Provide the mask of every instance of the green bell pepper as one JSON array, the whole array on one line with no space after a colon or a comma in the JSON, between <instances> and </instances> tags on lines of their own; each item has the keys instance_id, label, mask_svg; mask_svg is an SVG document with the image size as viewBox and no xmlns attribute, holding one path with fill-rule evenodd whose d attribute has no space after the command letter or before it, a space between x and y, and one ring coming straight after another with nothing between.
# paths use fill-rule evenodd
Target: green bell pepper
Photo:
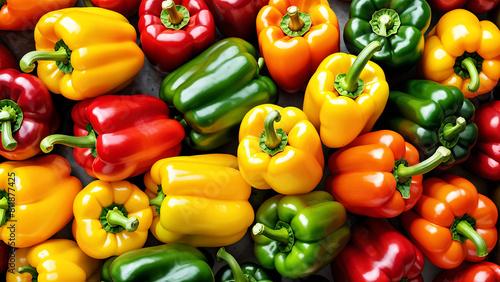
<instances>
[{"instance_id":1,"label":"green bell pepper","mask_svg":"<svg viewBox=\"0 0 500 282\"><path fill-rule=\"evenodd\" d=\"M258 210L256 214L256 223L252 229L252 238L254 242L254 253L259 264L268 269L276 269L279 274L288 278L298 278L307 276L315 273L330 263L349 241L350 237L350 230L346 223L346 210L340 203L336 202L327 191L314 191L307 194L283 196L285 195L277 195L265 201Z\"/></svg>"},{"instance_id":2,"label":"green bell pepper","mask_svg":"<svg viewBox=\"0 0 500 282\"><path fill-rule=\"evenodd\" d=\"M176 281L180 282L199 281L214 281L214 276L211 270L207 257L199 250L194 247L185 244L177 243L171 243L151 247L147 247L130 251L119 256L108 259L104 264L101 273L101 277L102 281L110 282L127 281Z\"/></svg>"},{"instance_id":3,"label":"green bell pepper","mask_svg":"<svg viewBox=\"0 0 500 282\"><path fill-rule=\"evenodd\" d=\"M401 134L405 139L419 150L421 159L425 159L431 156L440 145L450 149L452 153L448 161L441 163L438 169L446 169L467 159L470 153L470 149L476 144L478 129L473 119L475 107L463 94L459 88L452 86L445 86L429 80L409 80L404 85L402 91L390 91L387 107L384 111L386 122L389 128Z\"/></svg>"},{"instance_id":4,"label":"green bell pepper","mask_svg":"<svg viewBox=\"0 0 500 282\"><path fill-rule=\"evenodd\" d=\"M430 25L431 17L431 9L428 3L424 0L353 0L350 5L349 18L344 29L344 39L346 46L351 53L358 54L370 43L374 41L379 41L382 45L382 49L372 56L372 60L384 66L392 68L407 67L411 67L415 65L419 59L423 51L424 45L424 34Z\"/></svg>"},{"instance_id":5,"label":"green bell pepper","mask_svg":"<svg viewBox=\"0 0 500 282\"><path fill-rule=\"evenodd\" d=\"M223 261L228 263L218 271L215 277L215 280L221 282L272 282L277 280L278 278L266 272L263 268L256 264L251 262L244 263L239 265L235 258L230 254L223 247L218 250L216 256L218 261Z\"/></svg>"},{"instance_id":6,"label":"green bell pepper","mask_svg":"<svg viewBox=\"0 0 500 282\"><path fill-rule=\"evenodd\" d=\"M255 106L266 103L275 103L278 98L277 85L269 78L258 73L263 64L263 59L258 57L255 47L243 39L237 38L226 38L214 44L199 55L169 74L162 82L159 92L159 97L183 115L181 122L186 127L186 143L194 149L205 151L217 148L231 141L237 137L237 130L241 121L246 113Z\"/></svg>"}]
</instances>

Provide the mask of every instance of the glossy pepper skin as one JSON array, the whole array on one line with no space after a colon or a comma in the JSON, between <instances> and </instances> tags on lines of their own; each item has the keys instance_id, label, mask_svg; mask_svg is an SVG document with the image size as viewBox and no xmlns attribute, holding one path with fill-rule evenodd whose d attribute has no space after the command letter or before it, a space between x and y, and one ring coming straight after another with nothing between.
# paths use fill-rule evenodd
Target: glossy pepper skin
<instances>
[{"instance_id":1,"label":"glossy pepper skin","mask_svg":"<svg viewBox=\"0 0 500 282\"><path fill-rule=\"evenodd\" d=\"M132 82L144 65L144 54L136 42L136 32L134 28L123 15L113 11L96 7L76 7L49 12L42 17L35 28L34 37L36 50L25 54L20 62L21 70L25 72L31 72L35 67L35 62L38 62L37 72L39 77L46 85L50 92L60 94L71 100L82 100L88 98L93 98L101 95L114 93L122 89Z\"/></svg>"},{"instance_id":2,"label":"glossy pepper skin","mask_svg":"<svg viewBox=\"0 0 500 282\"><path fill-rule=\"evenodd\" d=\"M490 11L494 9L500 1L494 0L428 0L429 4L438 11L442 13L445 13L455 9L463 8L468 10L475 14L482 14Z\"/></svg>"},{"instance_id":3,"label":"glossy pepper skin","mask_svg":"<svg viewBox=\"0 0 500 282\"><path fill-rule=\"evenodd\" d=\"M260 52L265 59L267 68L272 78L280 88L286 92L292 93L304 90L311 76L324 58L331 54L339 51L339 28L338 19L326 0L314 0L310 1L300 0L296 1L284 0L272 0L259 11L256 20L256 27Z\"/></svg>"},{"instance_id":4,"label":"glossy pepper skin","mask_svg":"<svg viewBox=\"0 0 500 282\"><path fill-rule=\"evenodd\" d=\"M372 60L380 64L391 68L412 67L417 63L423 51L424 43L424 35L430 25L431 17L431 9L428 3L424 0L411 1L399 0L394 1L384 0L353 0L350 5L349 18L344 29L344 41L351 54L359 54L367 45L373 41L379 41L382 45L382 49L372 56Z\"/></svg>"},{"instance_id":5,"label":"glossy pepper skin","mask_svg":"<svg viewBox=\"0 0 500 282\"><path fill-rule=\"evenodd\" d=\"M13 55L8 48L1 44L0 45L0 70L7 69L9 68L18 70L19 66L16 59L15 59Z\"/></svg>"},{"instance_id":6,"label":"glossy pepper skin","mask_svg":"<svg viewBox=\"0 0 500 282\"><path fill-rule=\"evenodd\" d=\"M10 160L24 160L32 157L42 152L39 145L42 139L56 131L59 125L59 119L58 114L53 105L51 95L41 80L35 76L28 74L21 73L14 69L0 70L0 123L2 144L0 147L0 155Z\"/></svg>"},{"instance_id":7,"label":"glossy pepper skin","mask_svg":"<svg viewBox=\"0 0 500 282\"><path fill-rule=\"evenodd\" d=\"M205 0L206 3L214 18L217 27L225 37L237 37L246 40L254 40L256 37L255 21L259 10L270 2L266 0L240 0L236 1L224 0Z\"/></svg>"},{"instance_id":8,"label":"glossy pepper skin","mask_svg":"<svg viewBox=\"0 0 500 282\"><path fill-rule=\"evenodd\" d=\"M11 0L0 2L0 30L13 30L17 31L24 30L32 30L43 15L48 12L60 9L72 7L76 4L77 0L35 0L31 1L19 0Z\"/></svg>"},{"instance_id":9,"label":"glossy pepper skin","mask_svg":"<svg viewBox=\"0 0 500 282\"><path fill-rule=\"evenodd\" d=\"M25 248L17 249L13 255L15 259L15 268L9 268L6 277L6 282L33 281L52 281L56 282L77 281L81 281L96 282L100 281L100 275L101 261L87 256L78 246L76 242L68 239L50 239L34 246L30 248Z\"/></svg>"},{"instance_id":10,"label":"glossy pepper skin","mask_svg":"<svg viewBox=\"0 0 500 282\"><path fill-rule=\"evenodd\" d=\"M253 108L245 116L240 126L239 137L240 142L237 151L239 169L244 179L253 187L259 189L272 189L281 194L287 195L308 193L316 187L323 177L324 159L321 140L314 126L308 121L307 117L303 111L294 107L282 107L271 104L265 104Z\"/></svg>"},{"instance_id":11,"label":"glossy pepper skin","mask_svg":"<svg viewBox=\"0 0 500 282\"><path fill-rule=\"evenodd\" d=\"M72 226L73 235L79 246L88 256L98 259L102 259L123 254L123 253L140 248L145 244L152 221L153 216L149 204L149 200L146 194L135 185L127 181L108 182L100 180L96 180L87 185L75 198L73 206L74 219Z\"/></svg>"},{"instance_id":12,"label":"glossy pepper skin","mask_svg":"<svg viewBox=\"0 0 500 282\"><path fill-rule=\"evenodd\" d=\"M350 237L350 230L346 223L346 211L341 204L333 200L332 196L324 191L314 191L306 194L296 195L277 195L265 201L259 208L256 214L256 223L252 229L252 238L254 242L254 253L259 264L267 269L276 269L279 274L287 278L298 278L314 274L332 261L348 242Z\"/></svg>"},{"instance_id":13,"label":"glossy pepper skin","mask_svg":"<svg viewBox=\"0 0 500 282\"><path fill-rule=\"evenodd\" d=\"M217 251L216 256L217 260L227 263L227 265L223 266L217 273L215 277L215 281L220 282L252 281L253 282L272 282L279 278L273 276L267 273L266 270L257 264L250 262L244 263L239 265L235 258L222 247Z\"/></svg>"},{"instance_id":14,"label":"glossy pepper skin","mask_svg":"<svg viewBox=\"0 0 500 282\"><path fill-rule=\"evenodd\" d=\"M278 95L277 87L271 79L259 74L263 62L258 57L256 48L245 40L237 38L227 38L218 42L190 61L167 76L160 86L159 97L180 112L180 120L186 127L186 136L185 143L196 150L207 151L217 148L235 139L238 134L238 128L246 113L255 106L267 103L273 103L277 101Z\"/></svg>"},{"instance_id":15,"label":"glossy pepper skin","mask_svg":"<svg viewBox=\"0 0 500 282\"><path fill-rule=\"evenodd\" d=\"M483 260L496 244L498 237L495 225L498 217L498 212L494 203L484 195L477 193L476 187L468 180L456 175L449 174L441 177L434 177L426 179L423 183L423 194L412 211L405 212L401 216L402 225L412 241L422 252L429 261L438 267L445 269L451 269L457 267L464 261L477 262Z\"/></svg>"},{"instance_id":16,"label":"glossy pepper skin","mask_svg":"<svg viewBox=\"0 0 500 282\"><path fill-rule=\"evenodd\" d=\"M181 148L181 142L184 137L184 131L179 122L169 118L168 106L161 100L153 96L136 94L138 95L106 95L78 102L72 109L71 114L74 124L74 136L69 136L57 134L50 135L43 139L40 145L45 153L50 152L55 144L63 144L74 148L74 157L77 164L84 168L90 176L106 181L118 181L144 173L159 159L179 155Z\"/></svg>"},{"instance_id":17,"label":"glossy pepper skin","mask_svg":"<svg viewBox=\"0 0 500 282\"><path fill-rule=\"evenodd\" d=\"M443 15L435 26L428 34L425 42L424 51L418 64L418 69L421 77L446 85L452 85L460 88L466 98L472 98L490 92L496 85L500 77L499 67L500 49L496 48L500 43L500 32L498 27L490 21L484 20L480 21L473 13L463 9L455 9Z\"/></svg>"},{"instance_id":18,"label":"glossy pepper skin","mask_svg":"<svg viewBox=\"0 0 500 282\"><path fill-rule=\"evenodd\" d=\"M490 282L496 281L500 281L500 266L494 263L486 261L475 263L470 263L466 262L462 263L459 267L452 269L442 271L435 276L433 280L435 282L481 282L486 281Z\"/></svg>"},{"instance_id":19,"label":"glossy pepper skin","mask_svg":"<svg viewBox=\"0 0 500 282\"><path fill-rule=\"evenodd\" d=\"M331 174L327 178L325 184L326 190L350 212L355 214L381 218L391 218L399 215L403 212L411 209L418 201L422 192L422 174L430 171L450 156L450 151L442 146L435 154L423 162L419 164L419 154L416 148L405 140L401 135L396 132L388 130L381 130L364 134L358 137L349 144L334 152L328 160L328 168Z\"/></svg>"},{"instance_id":20,"label":"glossy pepper skin","mask_svg":"<svg viewBox=\"0 0 500 282\"><path fill-rule=\"evenodd\" d=\"M389 88L383 69L375 63L369 60L374 53L381 49L381 44L375 41L362 51L358 57L344 53L335 53L325 58L309 81L304 97L303 110L319 132L323 144L330 148L339 148L345 146L361 134L371 131L375 123L382 113L386 105L389 93Z\"/></svg>"},{"instance_id":21,"label":"glossy pepper skin","mask_svg":"<svg viewBox=\"0 0 500 282\"><path fill-rule=\"evenodd\" d=\"M212 15L204 1L200 0L181 0L169 1L174 8L161 8L165 0L145 0L141 2L139 13L139 21L138 26L142 47L148 59L155 68L163 72L171 72L178 68L215 43L215 23ZM174 16L169 16L171 12Z\"/></svg>"},{"instance_id":22,"label":"glossy pepper skin","mask_svg":"<svg viewBox=\"0 0 500 282\"><path fill-rule=\"evenodd\" d=\"M127 17L131 17L138 12L141 0L83 0L84 6L91 7L95 6L103 8L117 12Z\"/></svg>"},{"instance_id":23,"label":"glossy pepper skin","mask_svg":"<svg viewBox=\"0 0 500 282\"><path fill-rule=\"evenodd\" d=\"M362 222L356 223L351 229L351 238L348 244L339 254L331 265L333 275L335 281L343 282L356 281L363 282L374 281L400 281L404 279L409 282L424 282L421 273L424 267L424 257L421 251L408 239L383 219L367 218Z\"/></svg>"},{"instance_id":24,"label":"glossy pepper skin","mask_svg":"<svg viewBox=\"0 0 500 282\"><path fill-rule=\"evenodd\" d=\"M151 232L159 241L166 243L185 243L197 247L216 247L229 245L238 241L243 237L254 218L254 211L248 200L251 193L251 186L246 183L238 170L237 160L235 156L227 154L208 154L166 158L157 161L144 176L145 191L150 199L150 204L154 214Z\"/></svg>"},{"instance_id":25,"label":"glossy pepper skin","mask_svg":"<svg viewBox=\"0 0 500 282\"><path fill-rule=\"evenodd\" d=\"M7 161L0 164L0 235L2 240L11 247L21 248L30 247L46 240L64 227L73 217L72 207L74 198L82 188L81 182L75 177L70 175L71 167L68 161L59 155L47 155L20 161Z\"/></svg>"},{"instance_id":26,"label":"glossy pepper skin","mask_svg":"<svg viewBox=\"0 0 500 282\"><path fill-rule=\"evenodd\" d=\"M467 161L467 165L473 172L481 177L494 181L500 180L500 152L496 149L500 140L500 125L496 122L500 117L500 101L492 101L479 106L475 112L475 121L478 128L478 137L477 143L471 151L471 155Z\"/></svg>"},{"instance_id":27,"label":"glossy pepper skin","mask_svg":"<svg viewBox=\"0 0 500 282\"><path fill-rule=\"evenodd\" d=\"M388 103L384 114L387 118L388 128L400 133L406 140L417 148L422 158L427 158L433 154L439 146L444 146L452 151L450 158L439 166L440 169L447 169L456 164L464 162L469 156L471 150L476 143L479 129L473 120L475 111L475 107L469 100L464 98L462 91L454 86L441 85L433 81L425 80L408 80L400 91L390 90Z\"/></svg>"},{"instance_id":28,"label":"glossy pepper skin","mask_svg":"<svg viewBox=\"0 0 500 282\"><path fill-rule=\"evenodd\" d=\"M177 281L182 282L209 281L215 281L209 262L205 255L200 251L194 247L185 244L177 243L170 243L161 245L143 248L131 251L116 257L110 258L105 264L101 272L101 276L105 282L146 281Z\"/></svg>"}]
</instances>

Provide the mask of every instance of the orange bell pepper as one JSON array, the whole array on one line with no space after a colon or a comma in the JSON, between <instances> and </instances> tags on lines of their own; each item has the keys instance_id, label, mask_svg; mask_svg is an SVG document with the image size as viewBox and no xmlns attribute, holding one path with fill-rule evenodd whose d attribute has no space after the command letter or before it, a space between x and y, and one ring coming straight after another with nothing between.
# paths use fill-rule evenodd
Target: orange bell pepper
<instances>
[{"instance_id":1,"label":"orange bell pepper","mask_svg":"<svg viewBox=\"0 0 500 282\"><path fill-rule=\"evenodd\" d=\"M431 170L450 157L452 151L442 146L428 159L419 164L419 152L414 146L404 140L402 136L396 132L388 130L379 130L361 135L352 142L331 155L328 161L328 169L333 174L328 176L325 182L326 190L330 192L338 202L344 205L347 211L355 214L381 218L391 218L399 215L403 212L411 209L418 201L422 192L422 174Z\"/></svg>"},{"instance_id":2,"label":"orange bell pepper","mask_svg":"<svg viewBox=\"0 0 500 282\"><path fill-rule=\"evenodd\" d=\"M270 0L268 4L261 8L257 16L256 23L259 47L270 74L277 85L286 92L293 93L304 89L309 79L323 59L329 55L339 51L339 28L338 19L326 0Z\"/></svg>"},{"instance_id":3,"label":"orange bell pepper","mask_svg":"<svg viewBox=\"0 0 500 282\"><path fill-rule=\"evenodd\" d=\"M141 248L145 244L152 221L153 215L149 205L149 199L146 194L135 185L127 181L108 182L100 180L96 180L87 185L75 198L73 207L74 219L72 227L74 237L82 251L92 258L103 259L113 256L117 256L129 251Z\"/></svg>"},{"instance_id":4,"label":"orange bell pepper","mask_svg":"<svg viewBox=\"0 0 500 282\"><path fill-rule=\"evenodd\" d=\"M30 248L21 248L16 250L12 255L14 262L11 261L6 276L6 282L47 281L57 282L80 281L97 282L101 281L100 277L101 261L87 256L78 246L76 242L68 239L51 239L36 245Z\"/></svg>"},{"instance_id":5,"label":"orange bell pepper","mask_svg":"<svg viewBox=\"0 0 500 282\"><path fill-rule=\"evenodd\" d=\"M73 200L82 188L82 184L78 178L70 176L71 167L68 161L60 155L46 155L28 160L18 161L9 161L0 163L0 236L5 243L13 247L22 248L33 246L46 240L63 228L73 217Z\"/></svg>"},{"instance_id":6,"label":"orange bell pepper","mask_svg":"<svg viewBox=\"0 0 500 282\"><path fill-rule=\"evenodd\" d=\"M499 28L492 22L485 20L481 21L472 12L462 9L457 9L444 14L427 36L423 53L418 64L419 73L425 78L446 85L452 85L460 88L466 98L472 98L489 92L496 86L500 76L500 32Z\"/></svg>"},{"instance_id":7,"label":"orange bell pepper","mask_svg":"<svg viewBox=\"0 0 500 282\"><path fill-rule=\"evenodd\" d=\"M324 162L322 143L316 130L302 110L294 107L283 108L272 104L266 104L255 107L248 112L243 119L240 126L239 137L240 141L237 151L238 163L241 174L248 184L257 189L272 189L281 194L287 195L308 193L318 185L323 176Z\"/></svg>"},{"instance_id":8,"label":"orange bell pepper","mask_svg":"<svg viewBox=\"0 0 500 282\"><path fill-rule=\"evenodd\" d=\"M483 195L478 193L476 187L468 180L459 176L448 174L440 178L436 177L426 179L423 183L423 193L413 210L402 214L401 219L403 226L412 241L423 253L428 260L439 268L450 269L457 267L464 261L477 262L483 260L488 253L494 248L498 238L497 230L495 226L498 216L498 211L493 201Z\"/></svg>"},{"instance_id":9,"label":"orange bell pepper","mask_svg":"<svg viewBox=\"0 0 500 282\"><path fill-rule=\"evenodd\" d=\"M45 13L56 10L71 7L76 4L77 0L5 0L1 0L0 3L1 10L0 11L0 30L32 30L38 21Z\"/></svg>"},{"instance_id":10,"label":"orange bell pepper","mask_svg":"<svg viewBox=\"0 0 500 282\"><path fill-rule=\"evenodd\" d=\"M384 110L389 94L389 88L383 69L375 63L369 60L376 51L380 50L381 45L377 40L367 46L358 56L342 53L336 53L325 58L309 81L305 94L303 105L303 110L319 132L324 145L331 148L339 148L348 144L359 135L370 131Z\"/></svg>"}]
</instances>

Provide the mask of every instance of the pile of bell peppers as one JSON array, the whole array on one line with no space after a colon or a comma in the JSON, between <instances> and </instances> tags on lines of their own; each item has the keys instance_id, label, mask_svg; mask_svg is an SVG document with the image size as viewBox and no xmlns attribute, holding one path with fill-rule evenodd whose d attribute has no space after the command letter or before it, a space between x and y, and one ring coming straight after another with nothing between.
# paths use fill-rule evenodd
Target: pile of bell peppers
<instances>
[{"instance_id":1,"label":"pile of bell peppers","mask_svg":"<svg viewBox=\"0 0 500 282\"><path fill-rule=\"evenodd\" d=\"M500 165L500 101L497 84L500 78L500 9L497 1L471 0L351 0L105 0L33 0L23 6L19 0L0 0L0 272L6 281L420 281L488 281L500 277L497 255Z\"/></svg>"}]
</instances>

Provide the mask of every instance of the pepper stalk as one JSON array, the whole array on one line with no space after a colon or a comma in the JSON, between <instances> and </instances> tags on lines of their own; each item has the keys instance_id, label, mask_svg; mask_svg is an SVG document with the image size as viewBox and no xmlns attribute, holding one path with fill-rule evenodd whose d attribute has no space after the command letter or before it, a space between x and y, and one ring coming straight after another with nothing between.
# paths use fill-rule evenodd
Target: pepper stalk
<instances>
[{"instance_id":1,"label":"pepper stalk","mask_svg":"<svg viewBox=\"0 0 500 282\"><path fill-rule=\"evenodd\" d=\"M242 268L241 267L233 256L226 251L224 247L221 247L218 251L216 255L218 261L222 261L226 262L229 266L233 275L234 279L235 282L251 282L243 272Z\"/></svg>"},{"instance_id":2,"label":"pepper stalk","mask_svg":"<svg viewBox=\"0 0 500 282\"><path fill-rule=\"evenodd\" d=\"M55 61L59 69L65 73L69 73L73 71L73 67L70 60L72 52L62 39L55 44L54 49L56 51L32 51L26 54L21 58L20 63L20 67L23 72L28 73L32 72L35 67L35 62L40 61Z\"/></svg>"},{"instance_id":3,"label":"pepper stalk","mask_svg":"<svg viewBox=\"0 0 500 282\"><path fill-rule=\"evenodd\" d=\"M96 157L97 153L95 148L97 139L97 135L90 124L87 126L88 136L71 136L60 134L56 134L50 135L41 140L40 146L41 150L45 153L50 153L53 149L54 145L60 144L74 148L90 148L93 156Z\"/></svg>"},{"instance_id":4,"label":"pepper stalk","mask_svg":"<svg viewBox=\"0 0 500 282\"><path fill-rule=\"evenodd\" d=\"M23 113L20 107L13 101L8 99L0 100L0 110L1 136L2 144L3 148L10 151L14 150L17 146L17 141L13 137L12 133L20 129L23 119Z\"/></svg>"},{"instance_id":5,"label":"pepper stalk","mask_svg":"<svg viewBox=\"0 0 500 282\"><path fill-rule=\"evenodd\" d=\"M175 2L172 0L167 0L162 2L162 11L160 15L160 19L162 23L166 28L171 29L179 30L186 26L189 22L190 18L189 10L188 12L187 8L181 5L175 5Z\"/></svg>"},{"instance_id":6,"label":"pepper stalk","mask_svg":"<svg viewBox=\"0 0 500 282\"><path fill-rule=\"evenodd\" d=\"M263 152L267 153L272 156L284 150L288 142L288 137L284 130L280 128L275 130L274 126L274 122L279 122L281 119L281 115L278 110L274 110L267 115L264 121L264 130L261 135L259 139L259 146Z\"/></svg>"},{"instance_id":7,"label":"pepper stalk","mask_svg":"<svg viewBox=\"0 0 500 282\"><path fill-rule=\"evenodd\" d=\"M471 240L474 244L476 248L476 253L478 257L485 257L488 253L487 245L484 239L479 235L475 229L476 221L472 216L466 214L460 217L455 218L450 228L452 234L452 238L455 240L463 243L467 239Z\"/></svg>"},{"instance_id":8,"label":"pepper stalk","mask_svg":"<svg viewBox=\"0 0 500 282\"><path fill-rule=\"evenodd\" d=\"M32 277L31 281L33 282L37 282L38 280L38 274L37 269L30 265L25 265L27 266L20 267L18 268L18 272L21 274L25 273L29 273Z\"/></svg>"}]
</instances>

